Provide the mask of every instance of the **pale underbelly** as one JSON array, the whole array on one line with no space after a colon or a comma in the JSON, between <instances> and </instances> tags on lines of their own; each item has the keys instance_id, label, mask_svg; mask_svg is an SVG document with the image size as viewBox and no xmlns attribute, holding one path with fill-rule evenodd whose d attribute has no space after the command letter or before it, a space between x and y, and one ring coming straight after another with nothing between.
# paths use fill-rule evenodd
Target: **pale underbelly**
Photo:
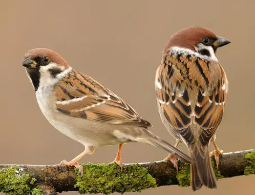
<instances>
[{"instance_id":1,"label":"pale underbelly","mask_svg":"<svg viewBox=\"0 0 255 195\"><path fill-rule=\"evenodd\" d=\"M122 127L117 125L111 125L106 123L102 123L91 121L85 119L73 117L62 113L57 111L54 107L54 102L56 101L50 99L46 97L41 98L42 93L40 94L37 93L37 100L42 112L46 118L51 124L54 127L59 131L65 135L78 142L79 142L85 146L89 146L100 147L110 145L114 145L126 142L130 140L126 139L120 139L112 134L116 130L121 130Z\"/></svg>"},{"instance_id":2,"label":"pale underbelly","mask_svg":"<svg viewBox=\"0 0 255 195\"><path fill-rule=\"evenodd\" d=\"M58 130L65 135L79 142L85 146L89 146L100 147L110 145L115 145L124 142L129 141L117 138L113 133L115 130L121 130L121 125L120 127L119 125L120 129L118 129L118 126L100 123L86 120L86 119L77 118L62 114L63 113L57 113L57 112L51 115L49 115L46 117L51 124Z\"/></svg>"},{"instance_id":3,"label":"pale underbelly","mask_svg":"<svg viewBox=\"0 0 255 195\"><path fill-rule=\"evenodd\" d=\"M55 109L55 103L56 101L52 89L47 89L47 91L39 89L36 93L37 101L42 112L47 119L52 125L54 127L59 131L65 135L73 139L74 140L79 142L85 146L89 146L100 147L110 145L114 145L131 141L131 139L136 142L136 137L141 134L144 130L140 128L133 126L128 126L116 125L105 123L96 122L81 118L71 116L60 112ZM114 134L119 131L121 136ZM122 135L123 131L125 133Z\"/></svg>"}]
</instances>

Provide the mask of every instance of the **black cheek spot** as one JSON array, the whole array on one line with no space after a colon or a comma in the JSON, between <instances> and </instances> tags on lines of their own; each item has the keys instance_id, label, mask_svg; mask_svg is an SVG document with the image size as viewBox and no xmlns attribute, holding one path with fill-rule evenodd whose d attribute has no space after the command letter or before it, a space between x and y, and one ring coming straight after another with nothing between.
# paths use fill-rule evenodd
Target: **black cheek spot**
<instances>
[{"instance_id":1,"label":"black cheek spot","mask_svg":"<svg viewBox=\"0 0 255 195\"><path fill-rule=\"evenodd\" d=\"M53 68L55 69L49 69L49 71L52 77L55 78L58 74L62 72L62 70L57 68Z\"/></svg>"},{"instance_id":2,"label":"black cheek spot","mask_svg":"<svg viewBox=\"0 0 255 195\"><path fill-rule=\"evenodd\" d=\"M210 53L207 49L203 49L198 52L202 55L206 55L206 56L210 57Z\"/></svg>"}]
</instances>

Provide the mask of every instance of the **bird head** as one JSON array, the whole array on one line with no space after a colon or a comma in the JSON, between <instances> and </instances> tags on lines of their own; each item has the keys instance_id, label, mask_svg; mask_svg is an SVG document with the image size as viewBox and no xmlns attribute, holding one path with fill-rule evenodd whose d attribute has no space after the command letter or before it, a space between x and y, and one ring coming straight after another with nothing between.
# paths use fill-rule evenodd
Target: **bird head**
<instances>
[{"instance_id":1,"label":"bird head","mask_svg":"<svg viewBox=\"0 0 255 195\"><path fill-rule=\"evenodd\" d=\"M188 28L187 28L177 32L171 37L169 42L165 49L165 51L166 51L171 48L175 47L187 49L191 50L198 53L203 56L206 56L213 59L215 56L215 54L218 48L226 45L230 43L230 41L222 37L216 36L214 33L207 29L202 27L190 27Z\"/></svg>"},{"instance_id":2,"label":"bird head","mask_svg":"<svg viewBox=\"0 0 255 195\"><path fill-rule=\"evenodd\" d=\"M28 51L25 55L25 59L22 64L26 69L29 76L34 86L35 90L37 90L42 80L44 84L54 82L59 75L63 72L69 69L70 69L70 67L66 61L57 53L49 49L45 48L36 48Z\"/></svg>"}]
</instances>

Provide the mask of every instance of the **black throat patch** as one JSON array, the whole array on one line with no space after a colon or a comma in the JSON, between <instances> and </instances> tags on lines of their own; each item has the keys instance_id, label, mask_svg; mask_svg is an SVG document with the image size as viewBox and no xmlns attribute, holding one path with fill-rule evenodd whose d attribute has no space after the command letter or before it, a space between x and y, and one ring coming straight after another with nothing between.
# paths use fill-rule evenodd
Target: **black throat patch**
<instances>
[{"instance_id":1,"label":"black throat patch","mask_svg":"<svg viewBox=\"0 0 255 195\"><path fill-rule=\"evenodd\" d=\"M33 69L26 68L26 70L31 79L32 83L34 87L34 88L36 92L39 86L40 80L40 75L39 68Z\"/></svg>"}]
</instances>

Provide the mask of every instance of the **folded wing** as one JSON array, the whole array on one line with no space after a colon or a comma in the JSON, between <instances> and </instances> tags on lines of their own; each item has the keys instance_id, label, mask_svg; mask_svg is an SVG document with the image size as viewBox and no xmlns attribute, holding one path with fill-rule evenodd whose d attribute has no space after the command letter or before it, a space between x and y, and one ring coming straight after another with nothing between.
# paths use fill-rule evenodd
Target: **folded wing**
<instances>
[{"instance_id":1,"label":"folded wing","mask_svg":"<svg viewBox=\"0 0 255 195\"><path fill-rule=\"evenodd\" d=\"M195 135L192 132L191 125L198 125L201 129L201 134L198 136L202 145L206 145L214 134L221 121L223 113L227 90L227 78L221 66L216 62L212 62L189 55L180 56L176 55L166 55L162 63L158 69L156 79L156 91L160 109L160 111L165 118L171 125L176 133L181 135L188 143L193 143Z\"/></svg>"},{"instance_id":2,"label":"folded wing","mask_svg":"<svg viewBox=\"0 0 255 195\"><path fill-rule=\"evenodd\" d=\"M57 103L56 101L56 107L58 111L71 116L81 118L88 120L102 122L117 125L135 125L146 128L151 126L149 122L141 118L133 108L126 103L120 98L108 89L104 87L96 81L91 78L76 71L73 71L65 78L55 87Z\"/></svg>"}]
</instances>

